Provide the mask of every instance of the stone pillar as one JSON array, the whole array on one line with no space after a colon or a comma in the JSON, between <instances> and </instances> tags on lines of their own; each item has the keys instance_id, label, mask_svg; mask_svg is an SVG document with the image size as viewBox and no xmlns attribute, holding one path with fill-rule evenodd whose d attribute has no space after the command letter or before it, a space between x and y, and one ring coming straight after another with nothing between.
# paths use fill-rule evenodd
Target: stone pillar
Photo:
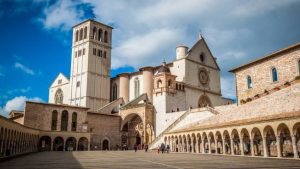
<instances>
[{"instance_id":1,"label":"stone pillar","mask_svg":"<svg viewBox=\"0 0 300 169\"><path fill-rule=\"evenodd\" d=\"M297 147L296 138L296 136L294 135L291 136L292 140L292 144L293 148L294 158L299 158Z\"/></svg>"},{"instance_id":2,"label":"stone pillar","mask_svg":"<svg viewBox=\"0 0 300 169\"><path fill-rule=\"evenodd\" d=\"M64 141L63 146L63 151L65 151L66 145L66 141ZM66 140L65 138L64 140Z\"/></svg>"},{"instance_id":3,"label":"stone pillar","mask_svg":"<svg viewBox=\"0 0 300 169\"><path fill-rule=\"evenodd\" d=\"M281 143L281 137L280 136L276 136L276 140L277 150L277 157L280 157L278 158L282 157Z\"/></svg>"},{"instance_id":4,"label":"stone pillar","mask_svg":"<svg viewBox=\"0 0 300 169\"><path fill-rule=\"evenodd\" d=\"M254 143L252 138L250 138L250 146L251 152L251 156L255 156L254 151Z\"/></svg>"},{"instance_id":5,"label":"stone pillar","mask_svg":"<svg viewBox=\"0 0 300 169\"><path fill-rule=\"evenodd\" d=\"M216 139L215 142L215 154L218 154L218 143Z\"/></svg>"},{"instance_id":6,"label":"stone pillar","mask_svg":"<svg viewBox=\"0 0 300 169\"><path fill-rule=\"evenodd\" d=\"M210 139L208 139L208 143L209 147L208 145L209 150L209 154L213 153L211 151L211 144Z\"/></svg>"},{"instance_id":7,"label":"stone pillar","mask_svg":"<svg viewBox=\"0 0 300 169\"><path fill-rule=\"evenodd\" d=\"M225 139L222 138L222 150L223 148L222 153L225 154L226 154L225 147Z\"/></svg>"},{"instance_id":8,"label":"stone pillar","mask_svg":"<svg viewBox=\"0 0 300 169\"><path fill-rule=\"evenodd\" d=\"M230 144L231 151L231 155L234 155L234 142L232 138L230 138L230 142L231 146Z\"/></svg>"},{"instance_id":9,"label":"stone pillar","mask_svg":"<svg viewBox=\"0 0 300 169\"><path fill-rule=\"evenodd\" d=\"M90 146L91 148L90 142L89 140L88 143L88 151L90 151Z\"/></svg>"},{"instance_id":10,"label":"stone pillar","mask_svg":"<svg viewBox=\"0 0 300 169\"><path fill-rule=\"evenodd\" d=\"M51 151L54 151L53 147L54 143L54 139L52 142L51 140Z\"/></svg>"},{"instance_id":11,"label":"stone pillar","mask_svg":"<svg viewBox=\"0 0 300 169\"><path fill-rule=\"evenodd\" d=\"M199 147L200 149L199 144L199 140L197 139L196 138L195 149L196 150L195 153L199 153Z\"/></svg>"},{"instance_id":12,"label":"stone pillar","mask_svg":"<svg viewBox=\"0 0 300 169\"><path fill-rule=\"evenodd\" d=\"M202 154L203 154L207 153L205 152L205 148L204 139L202 139L201 146L202 150Z\"/></svg>"},{"instance_id":13,"label":"stone pillar","mask_svg":"<svg viewBox=\"0 0 300 169\"><path fill-rule=\"evenodd\" d=\"M267 145L267 138L265 135L263 138L263 145L264 157L269 157Z\"/></svg>"}]
</instances>

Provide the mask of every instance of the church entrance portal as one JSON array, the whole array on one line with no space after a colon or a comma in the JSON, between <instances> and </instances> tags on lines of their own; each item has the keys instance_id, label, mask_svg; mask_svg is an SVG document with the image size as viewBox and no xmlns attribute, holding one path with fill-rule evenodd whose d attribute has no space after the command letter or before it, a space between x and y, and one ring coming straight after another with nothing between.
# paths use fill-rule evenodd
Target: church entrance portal
<instances>
[{"instance_id":1,"label":"church entrance portal","mask_svg":"<svg viewBox=\"0 0 300 169\"><path fill-rule=\"evenodd\" d=\"M109 141L106 139L105 139L102 144L102 150L109 150Z\"/></svg>"},{"instance_id":2,"label":"church entrance portal","mask_svg":"<svg viewBox=\"0 0 300 169\"><path fill-rule=\"evenodd\" d=\"M133 114L127 118L122 128L122 134L121 138L122 142L122 149L134 149L134 145L137 145L140 150L142 147L144 136L144 128L142 120L139 115Z\"/></svg>"}]
</instances>

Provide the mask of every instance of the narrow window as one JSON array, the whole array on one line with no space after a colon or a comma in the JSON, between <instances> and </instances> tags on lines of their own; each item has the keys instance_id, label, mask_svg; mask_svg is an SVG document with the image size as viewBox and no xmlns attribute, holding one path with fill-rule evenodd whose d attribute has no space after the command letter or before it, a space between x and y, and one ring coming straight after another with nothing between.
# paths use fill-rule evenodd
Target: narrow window
<instances>
[{"instance_id":1,"label":"narrow window","mask_svg":"<svg viewBox=\"0 0 300 169\"><path fill-rule=\"evenodd\" d=\"M200 61L203 62L204 62L205 58L204 54L202 52L200 55Z\"/></svg>"},{"instance_id":2,"label":"narrow window","mask_svg":"<svg viewBox=\"0 0 300 169\"><path fill-rule=\"evenodd\" d=\"M273 82L274 82L278 81L278 77L277 70L276 68L272 68L272 78Z\"/></svg>"},{"instance_id":3,"label":"narrow window","mask_svg":"<svg viewBox=\"0 0 300 169\"><path fill-rule=\"evenodd\" d=\"M61 131L67 131L68 125L68 113L65 109L62 113L61 120Z\"/></svg>"},{"instance_id":4,"label":"narrow window","mask_svg":"<svg viewBox=\"0 0 300 169\"><path fill-rule=\"evenodd\" d=\"M58 82L58 84L61 84L62 83L62 79L59 79Z\"/></svg>"},{"instance_id":5,"label":"narrow window","mask_svg":"<svg viewBox=\"0 0 300 169\"><path fill-rule=\"evenodd\" d=\"M112 99L113 101L117 99L117 85L115 82L113 85L113 89L112 93L113 91L112 95Z\"/></svg>"},{"instance_id":6,"label":"narrow window","mask_svg":"<svg viewBox=\"0 0 300 169\"><path fill-rule=\"evenodd\" d=\"M100 50L98 48L97 56L101 57L100 56Z\"/></svg>"},{"instance_id":7,"label":"narrow window","mask_svg":"<svg viewBox=\"0 0 300 169\"><path fill-rule=\"evenodd\" d=\"M75 53L75 59L77 56L77 50Z\"/></svg>"},{"instance_id":8,"label":"narrow window","mask_svg":"<svg viewBox=\"0 0 300 169\"><path fill-rule=\"evenodd\" d=\"M106 30L104 33L104 42L107 43L108 41L108 34Z\"/></svg>"},{"instance_id":9,"label":"narrow window","mask_svg":"<svg viewBox=\"0 0 300 169\"><path fill-rule=\"evenodd\" d=\"M81 56L81 50L78 51L78 56Z\"/></svg>"},{"instance_id":10,"label":"narrow window","mask_svg":"<svg viewBox=\"0 0 300 169\"><path fill-rule=\"evenodd\" d=\"M251 89L252 87L252 80L251 76L248 75L247 78L247 85L248 89Z\"/></svg>"},{"instance_id":11,"label":"narrow window","mask_svg":"<svg viewBox=\"0 0 300 169\"><path fill-rule=\"evenodd\" d=\"M83 29L80 29L80 33L79 40L82 40L83 38Z\"/></svg>"},{"instance_id":12,"label":"narrow window","mask_svg":"<svg viewBox=\"0 0 300 169\"><path fill-rule=\"evenodd\" d=\"M76 131L77 127L77 113L75 112L73 112L72 117L72 131Z\"/></svg>"},{"instance_id":13,"label":"narrow window","mask_svg":"<svg viewBox=\"0 0 300 169\"><path fill-rule=\"evenodd\" d=\"M99 29L98 32L98 41L100 41L101 43L102 39L102 29Z\"/></svg>"},{"instance_id":14,"label":"narrow window","mask_svg":"<svg viewBox=\"0 0 300 169\"><path fill-rule=\"evenodd\" d=\"M77 81L76 86L76 87L80 87L80 81Z\"/></svg>"},{"instance_id":15,"label":"narrow window","mask_svg":"<svg viewBox=\"0 0 300 169\"><path fill-rule=\"evenodd\" d=\"M84 39L88 38L87 37L87 27L85 27L84 30Z\"/></svg>"},{"instance_id":16,"label":"narrow window","mask_svg":"<svg viewBox=\"0 0 300 169\"><path fill-rule=\"evenodd\" d=\"M85 55L85 47L83 50L83 54L81 55Z\"/></svg>"},{"instance_id":17,"label":"narrow window","mask_svg":"<svg viewBox=\"0 0 300 169\"><path fill-rule=\"evenodd\" d=\"M57 130L57 116L58 114L56 110L55 109L52 113L52 119L51 126L51 130Z\"/></svg>"},{"instance_id":18,"label":"narrow window","mask_svg":"<svg viewBox=\"0 0 300 169\"><path fill-rule=\"evenodd\" d=\"M102 57L102 50L100 50L100 57Z\"/></svg>"},{"instance_id":19,"label":"narrow window","mask_svg":"<svg viewBox=\"0 0 300 169\"><path fill-rule=\"evenodd\" d=\"M162 86L162 81L159 79L157 82L157 88L161 88Z\"/></svg>"},{"instance_id":20,"label":"narrow window","mask_svg":"<svg viewBox=\"0 0 300 169\"><path fill-rule=\"evenodd\" d=\"M93 55L96 55L96 51L97 51L94 47L93 49Z\"/></svg>"},{"instance_id":21,"label":"narrow window","mask_svg":"<svg viewBox=\"0 0 300 169\"><path fill-rule=\"evenodd\" d=\"M75 41L76 43L78 40L78 35L79 37L78 33L78 29L76 32Z\"/></svg>"},{"instance_id":22,"label":"narrow window","mask_svg":"<svg viewBox=\"0 0 300 169\"><path fill-rule=\"evenodd\" d=\"M139 90L140 92L140 85L139 80L137 77L134 82L135 86L134 84L135 92L135 98L136 98L140 95Z\"/></svg>"},{"instance_id":23,"label":"narrow window","mask_svg":"<svg viewBox=\"0 0 300 169\"><path fill-rule=\"evenodd\" d=\"M176 90L178 90L178 84L176 82Z\"/></svg>"},{"instance_id":24,"label":"narrow window","mask_svg":"<svg viewBox=\"0 0 300 169\"><path fill-rule=\"evenodd\" d=\"M104 53L103 57L106 58L106 51L104 51Z\"/></svg>"},{"instance_id":25,"label":"narrow window","mask_svg":"<svg viewBox=\"0 0 300 169\"><path fill-rule=\"evenodd\" d=\"M168 80L168 87L171 87L172 81L170 80Z\"/></svg>"}]
</instances>

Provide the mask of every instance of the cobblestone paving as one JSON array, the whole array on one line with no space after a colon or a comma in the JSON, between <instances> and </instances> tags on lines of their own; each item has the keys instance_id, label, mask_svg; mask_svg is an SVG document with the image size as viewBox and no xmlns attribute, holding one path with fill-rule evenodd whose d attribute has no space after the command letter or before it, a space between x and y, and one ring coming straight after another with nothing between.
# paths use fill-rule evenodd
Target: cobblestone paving
<instances>
[{"instance_id":1,"label":"cobblestone paving","mask_svg":"<svg viewBox=\"0 0 300 169\"><path fill-rule=\"evenodd\" d=\"M232 169L234 168L239 169L243 168L245 169L254 168L267 169L280 168L291 169L300 168L300 160L282 159L270 159L260 158L223 156L219 155L182 154L158 154L151 152L146 153L141 151L136 153L132 151L123 152L113 151L102 152L98 151L96 152L90 151L92 152L43 152L24 156L0 163L0 169L60 169L64 168L77 169L115 169L119 168L126 169L143 169L154 168L179 169L188 168L203 169L201 168L209 169L213 168Z\"/></svg>"}]
</instances>

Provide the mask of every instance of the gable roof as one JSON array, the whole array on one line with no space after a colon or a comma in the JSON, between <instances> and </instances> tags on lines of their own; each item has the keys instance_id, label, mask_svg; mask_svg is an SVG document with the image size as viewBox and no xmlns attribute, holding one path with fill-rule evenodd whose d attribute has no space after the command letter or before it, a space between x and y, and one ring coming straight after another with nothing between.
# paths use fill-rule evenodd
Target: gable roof
<instances>
[{"instance_id":1,"label":"gable roof","mask_svg":"<svg viewBox=\"0 0 300 169\"><path fill-rule=\"evenodd\" d=\"M69 82L69 80L64 74L60 72L52 82L50 86L50 89L54 84L54 83L59 76L65 77L64 78Z\"/></svg>"},{"instance_id":2,"label":"gable roof","mask_svg":"<svg viewBox=\"0 0 300 169\"><path fill-rule=\"evenodd\" d=\"M200 45L201 42L204 43L205 46L208 50L209 54L213 57L213 61L217 67L218 70L220 70L220 68L216 61L216 60L210 49L207 44L203 36L200 36L200 37L197 42L193 45L191 49L190 48L187 55L194 49L199 45Z\"/></svg>"},{"instance_id":3,"label":"gable roof","mask_svg":"<svg viewBox=\"0 0 300 169\"><path fill-rule=\"evenodd\" d=\"M295 44L282 49L276 51L270 54L257 59L251 61L245 64L243 64L240 66L234 68L228 71L234 73L239 70L246 67L250 66L256 63L258 63L264 61L273 57L275 57L283 53L288 52L295 49L300 48L300 42L299 42Z\"/></svg>"}]
</instances>

